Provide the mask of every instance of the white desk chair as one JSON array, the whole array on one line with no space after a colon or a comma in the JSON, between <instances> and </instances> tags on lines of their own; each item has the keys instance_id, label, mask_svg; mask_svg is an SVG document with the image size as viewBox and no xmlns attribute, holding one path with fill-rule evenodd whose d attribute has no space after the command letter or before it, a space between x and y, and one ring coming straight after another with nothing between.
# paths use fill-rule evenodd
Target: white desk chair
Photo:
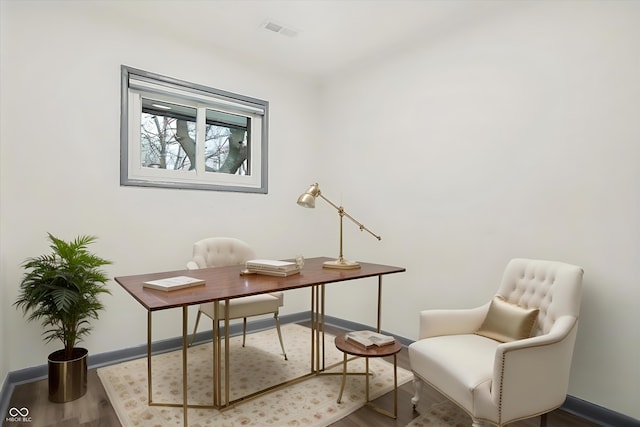
<instances>
[{"instance_id":1,"label":"white desk chair","mask_svg":"<svg viewBox=\"0 0 640 427\"><path fill-rule=\"evenodd\" d=\"M238 239L225 237L216 237L200 240L193 245L193 259L187 263L187 269L194 269L244 264L247 260L256 258L252 248L246 243ZM229 300L229 320L243 318L243 347L245 346L247 317L269 314L273 313L279 340L285 360L287 360L283 342L278 314L279 307L283 305L283 292L248 296ZM199 306L191 342L193 342L202 313L214 320L214 303L207 303ZM221 304L221 310L225 309L224 304Z\"/></svg>"},{"instance_id":2,"label":"white desk chair","mask_svg":"<svg viewBox=\"0 0 640 427\"><path fill-rule=\"evenodd\" d=\"M411 399L414 406L418 403L422 381L426 382L442 393L472 416L473 426L493 425L500 426L519 420L541 415L541 425L546 425L546 414L562 405L567 395L573 350L577 332L583 272L581 267L558 262L515 258L508 263L499 288L493 300L479 307L465 310L427 310L420 313L419 339L409 346L410 366L414 373L415 396Z\"/></svg>"}]
</instances>

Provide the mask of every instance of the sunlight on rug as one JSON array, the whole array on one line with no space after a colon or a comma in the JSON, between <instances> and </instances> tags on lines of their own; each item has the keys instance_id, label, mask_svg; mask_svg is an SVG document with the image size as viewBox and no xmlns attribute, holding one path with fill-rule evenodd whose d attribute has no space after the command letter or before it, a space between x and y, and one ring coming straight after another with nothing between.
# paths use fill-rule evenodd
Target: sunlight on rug
<instances>
[{"instance_id":1,"label":"sunlight on rug","mask_svg":"<svg viewBox=\"0 0 640 427\"><path fill-rule=\"evenodd\" d=\"M188 414L188 424L193 427L222 426L302 426L317 427L326 426L346 416L365 404L364 376L348 376L341 405L336 402L341 382L341 375L320 375L275 391L225 410L190 408ZM286 324L281 327L289 361L283 359L275 329L259 332L247 336L246 347L242 348L242 336L230 338L230 394L232 400L262 389L305 374L310 371L310 329L296 324ZM182 409L162 406L148 407L147 368L146 358L142 358L98 369L98 375L123 426L183 426ZM181 350L153 356L152 388L154 402L182 403L182 367ZM213 398L212 344L208 343L191 347L188 353L188 403L211 405ZM393 365L379 358L371 358L370 398L374 399L393 390ZM327 367L342 360L342 353L335 348L332 335L325 336L325 359ZM398 386L413 378L411 372L398 367ZM364 359L349 361L349 371L364 371ZM341 365L326 371L341 372Z\"/></svg>"},{"instance_id":2,"label":"sunlight on rug","mask_svg":"<svg viewBox=\"0 0 640 427\"><path fill-rule=\"evenodd\" d=\"M445 401L432 405L429 409L425 410L417 409L421 414L405 427L467 427L471 426L472 420L464 411L450 401Z\"/></svg>"}]
</instances>

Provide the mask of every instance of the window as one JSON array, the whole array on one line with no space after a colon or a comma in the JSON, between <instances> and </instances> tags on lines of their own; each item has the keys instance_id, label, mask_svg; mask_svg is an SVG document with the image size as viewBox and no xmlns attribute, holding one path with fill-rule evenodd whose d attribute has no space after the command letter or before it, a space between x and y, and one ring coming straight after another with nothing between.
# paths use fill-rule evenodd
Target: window
<instances>
[{"instance_id":1,"label":"window","mask_svg":"<svg viewBox=\"0 0 640 427\"><path fill-rule=\"evenodd\" d=\"M121 185L145 186L243 192L267 193L268 102L174 79L122 66L121 159Z\"/></svg>"}]
</instances>

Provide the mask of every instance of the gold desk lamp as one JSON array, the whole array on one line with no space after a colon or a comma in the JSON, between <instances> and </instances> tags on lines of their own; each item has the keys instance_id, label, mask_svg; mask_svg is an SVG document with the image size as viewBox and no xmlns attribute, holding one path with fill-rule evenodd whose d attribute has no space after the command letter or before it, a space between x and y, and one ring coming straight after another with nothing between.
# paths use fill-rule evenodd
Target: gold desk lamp
<instances>
[{"instance_id":1,"label":"gold desk lamp","mask_svg":"<svg viewBox=\"0 0 640 427\"><path fill-rule=\"evenodd\" d=\"M370 230L347 213L342 206L338 206L322 195L317 182L308 187L310 188L297 199L297 204L303 207L310 208L315 208L315 201L317 197L320 197L336 209L337 209L340 217L340 246L339 259L332 261L328 261L323 264L323 268L344 269L355 269L360 268L360 264L356 262L343 259L343 217L345 216L358 225L361 231L365 230L377 239L381 240L380 236L375 234Z\"/></svg>"}]
</instances>

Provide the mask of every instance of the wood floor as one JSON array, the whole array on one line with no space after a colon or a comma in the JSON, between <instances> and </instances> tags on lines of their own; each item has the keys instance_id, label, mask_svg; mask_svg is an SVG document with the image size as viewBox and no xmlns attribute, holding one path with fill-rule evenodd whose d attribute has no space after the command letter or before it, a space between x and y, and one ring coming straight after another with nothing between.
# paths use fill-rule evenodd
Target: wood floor
<instances>
[{"instance_id":1,"label":"wood floor","mask_svg":"<svg viewBox=\"0 0 640 427\"><path fill-rule=\"evenodd\" d=\"M109 401L105 391L94 368L88 371L88 390L86 395L75 401L62 404L48 402L47 380L43 380L16 386L10 400L9 408L29 408L31 423L7 422L3 415L3 427L27 426L32 427L119 427L120 423ZM403 427L420 414L413 410L410 400L413 390L412 384L408 383L398 388L398 418L395 420L380 414L368 407L364 407L335 423L331 427ZM593 427L597 425L560 410L548 414L547 422L549 427ZM422 395L422 406L427 407L446 399L436 391L425 385ZM377 405L393 410L393 396L391 392L374 401ZM539 417L510 424L510 427L535 427L539 425ZM409 369L407 349L403 349L398 356L398 366ZM328 333L337 334L339 330L327 328Z\"/></svg>"}]
</instances>

